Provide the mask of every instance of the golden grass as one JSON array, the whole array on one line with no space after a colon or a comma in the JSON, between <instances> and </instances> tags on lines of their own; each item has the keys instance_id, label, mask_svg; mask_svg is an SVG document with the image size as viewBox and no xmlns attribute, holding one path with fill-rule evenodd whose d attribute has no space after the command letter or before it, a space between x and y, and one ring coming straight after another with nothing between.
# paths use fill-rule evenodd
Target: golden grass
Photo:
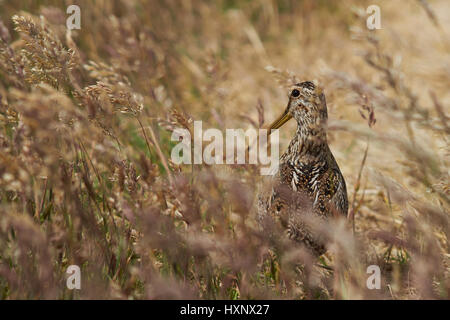
<instances>
[{"instance_id":1,"label":"golden grass","mask_svg":"<svg viewBox=\"0 0 450 320\"><path fill-rule=\"evenodd\" d=\"M157 298L246 299L252 298L310 299L448 299L450 294L448 133L449 91L450 8L446 0L398 2L379 0L383 30L370 31L365 28L365 10L370 1L140 1L78 1L82 13L81 30L66 31L66 7L59 1L18 1L0 2L0 297L4 299L87 299L92 298L153 299ZM286 106L286 87L293 81L317 79L325 89L329 111L329 142L347 182L350 205L350 223L355 233L340 225L322 226L331 250L317 261L306 252L280 237L269 238L261 233L255 220L255 199L261 179L258 168L250 166L175 166L170 160L170 132L176 127L192 128L192 120L204 120L204 126L219 128L244 128L273 120ZM82 290L67 290L65 283L67 266L77 264L82 270ZM373 263L382 269L382 290L368 290L366 268ZM282 130L282 149L288 145L295 123Z\"/></svg>"}]
</instances>

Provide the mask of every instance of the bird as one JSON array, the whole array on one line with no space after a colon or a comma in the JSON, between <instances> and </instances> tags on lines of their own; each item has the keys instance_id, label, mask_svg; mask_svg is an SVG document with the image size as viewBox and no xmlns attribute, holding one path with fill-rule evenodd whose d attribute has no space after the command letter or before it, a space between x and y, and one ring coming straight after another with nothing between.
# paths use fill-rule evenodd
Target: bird
<instances>
[{"instance_id":1,"label":"bird","mask_svg":"<svg viewBox=\"0 0 450 320\"><path fill-rule=\"evenodd\" d=\"M297 123L296 132L287 149L280 158L278 170L273 177L268 191L259 195L258 214L259 220L263 228L278 221L286 232L288 237L297 243L301 243L316 256L320 256L327 251L324 237L315 233L308 221L314 220L318 222L329 221L331 217L347 217L348 209L348 200L345 180L335 159L329 147L327 139L327 125L328 113L324 90L312 81L305 81L292 86L289 91L289 100L285 111L269 126L269 134L278 129L291 119L295 119Z\"/></svg>"}]
</instances>

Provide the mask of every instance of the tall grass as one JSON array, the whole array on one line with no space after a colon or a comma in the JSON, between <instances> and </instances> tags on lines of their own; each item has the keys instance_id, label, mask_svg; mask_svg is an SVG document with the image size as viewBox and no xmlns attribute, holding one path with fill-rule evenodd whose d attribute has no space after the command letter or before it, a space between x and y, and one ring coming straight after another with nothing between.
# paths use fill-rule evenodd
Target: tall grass
<instances>
[{"instance_id":1,"label":"tall grass","mask_svg":"<svg viewBox=\"0 0 450 320\"><path fill-rule=\"evenodd\" d=\"M164 299L273 299L448 299L450 294L448 134L449 89L449 7L446 1L377 2L381 8L383 30L369 31L365 26L367 1L140 1L77 1L81 9L81 30L66 31L65 11L70 1L0 1L0 298L5 299ZM203 120L205 125L222 129L258 127L276 117L287 103L286 87L294 81L318 79L326 91L329 111L329 141L347 182L350 206L348 225L334 224L320 226L328 242L329 251L318 259L284 238L282 230L275 229L272 238L261 232L255 217L258 186L264 183L256 166L178 166L170 161L171 131L180 126L192 130L192 120ZM67 267L74 264L81 267L81 291L66 288ZM368 265L381 267L381 290L369 290L366 285ZM293 132L293 124L282 131L282 149L286 146Z\"/></svg>"}]
</instances>

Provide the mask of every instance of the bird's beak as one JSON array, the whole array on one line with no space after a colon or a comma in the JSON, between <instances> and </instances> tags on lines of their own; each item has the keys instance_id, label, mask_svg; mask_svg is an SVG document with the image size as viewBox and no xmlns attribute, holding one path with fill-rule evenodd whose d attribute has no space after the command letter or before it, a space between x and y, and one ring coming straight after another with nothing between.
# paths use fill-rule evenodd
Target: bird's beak
<instances>
[{"instance_id":1,"label":"bird's beak","mask_svg":"<svg viewBox=\"0 0 450 320\"><path fill-rule=\"evenodd\" d=\"M277 119L270 125L269 130L269 135L270 135L272 130L280 128L282 126L293 117L292 116L288 111L288 108L286 108L285 112Z\"/></svg>"}]
</instances>

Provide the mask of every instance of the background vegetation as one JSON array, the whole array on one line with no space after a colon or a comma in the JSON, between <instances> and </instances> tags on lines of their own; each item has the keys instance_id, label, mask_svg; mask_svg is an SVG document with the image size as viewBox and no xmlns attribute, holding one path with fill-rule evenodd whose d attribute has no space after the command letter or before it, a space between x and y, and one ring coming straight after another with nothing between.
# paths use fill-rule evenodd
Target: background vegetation
<instances>
[{"instance_id":1,"label":"background vegetation","mask_svg":"<svg viewBox=\"0 0 450 320\"><path fill-rule=\"evenodd\" d=\"M0 299L159 299L163 298L242 299L266 298L291 299L448 299L450 294L449 262L449 144L450 63L449 56L450 7L447 1L321 1L303 0L131 1L127 0L65 1L0 0ZM318 260L280 236L271 238L261 233L255 220L255 199L262 179L256 166L177 166L170 162L171 132L176 127L192 128L192 120L204 120L204 127L227 128L261 127L275 118L287 104L286 88L291 82L317 79L325 89L329 111L329 142L346 179L350 202L349 233L343 225L324 226L330 251ZM367 267L370 263L382 267L382 290L367 290ZM380 5L382 30L367 30L365 9L371 4ZM81 7L81 30L66 31L67 6L75 3ZM67 266L74 264L81 266L82 290L66 289ZM282 152L292 136L295 122L282 129Z\"/></svg>"}]
</instances>

